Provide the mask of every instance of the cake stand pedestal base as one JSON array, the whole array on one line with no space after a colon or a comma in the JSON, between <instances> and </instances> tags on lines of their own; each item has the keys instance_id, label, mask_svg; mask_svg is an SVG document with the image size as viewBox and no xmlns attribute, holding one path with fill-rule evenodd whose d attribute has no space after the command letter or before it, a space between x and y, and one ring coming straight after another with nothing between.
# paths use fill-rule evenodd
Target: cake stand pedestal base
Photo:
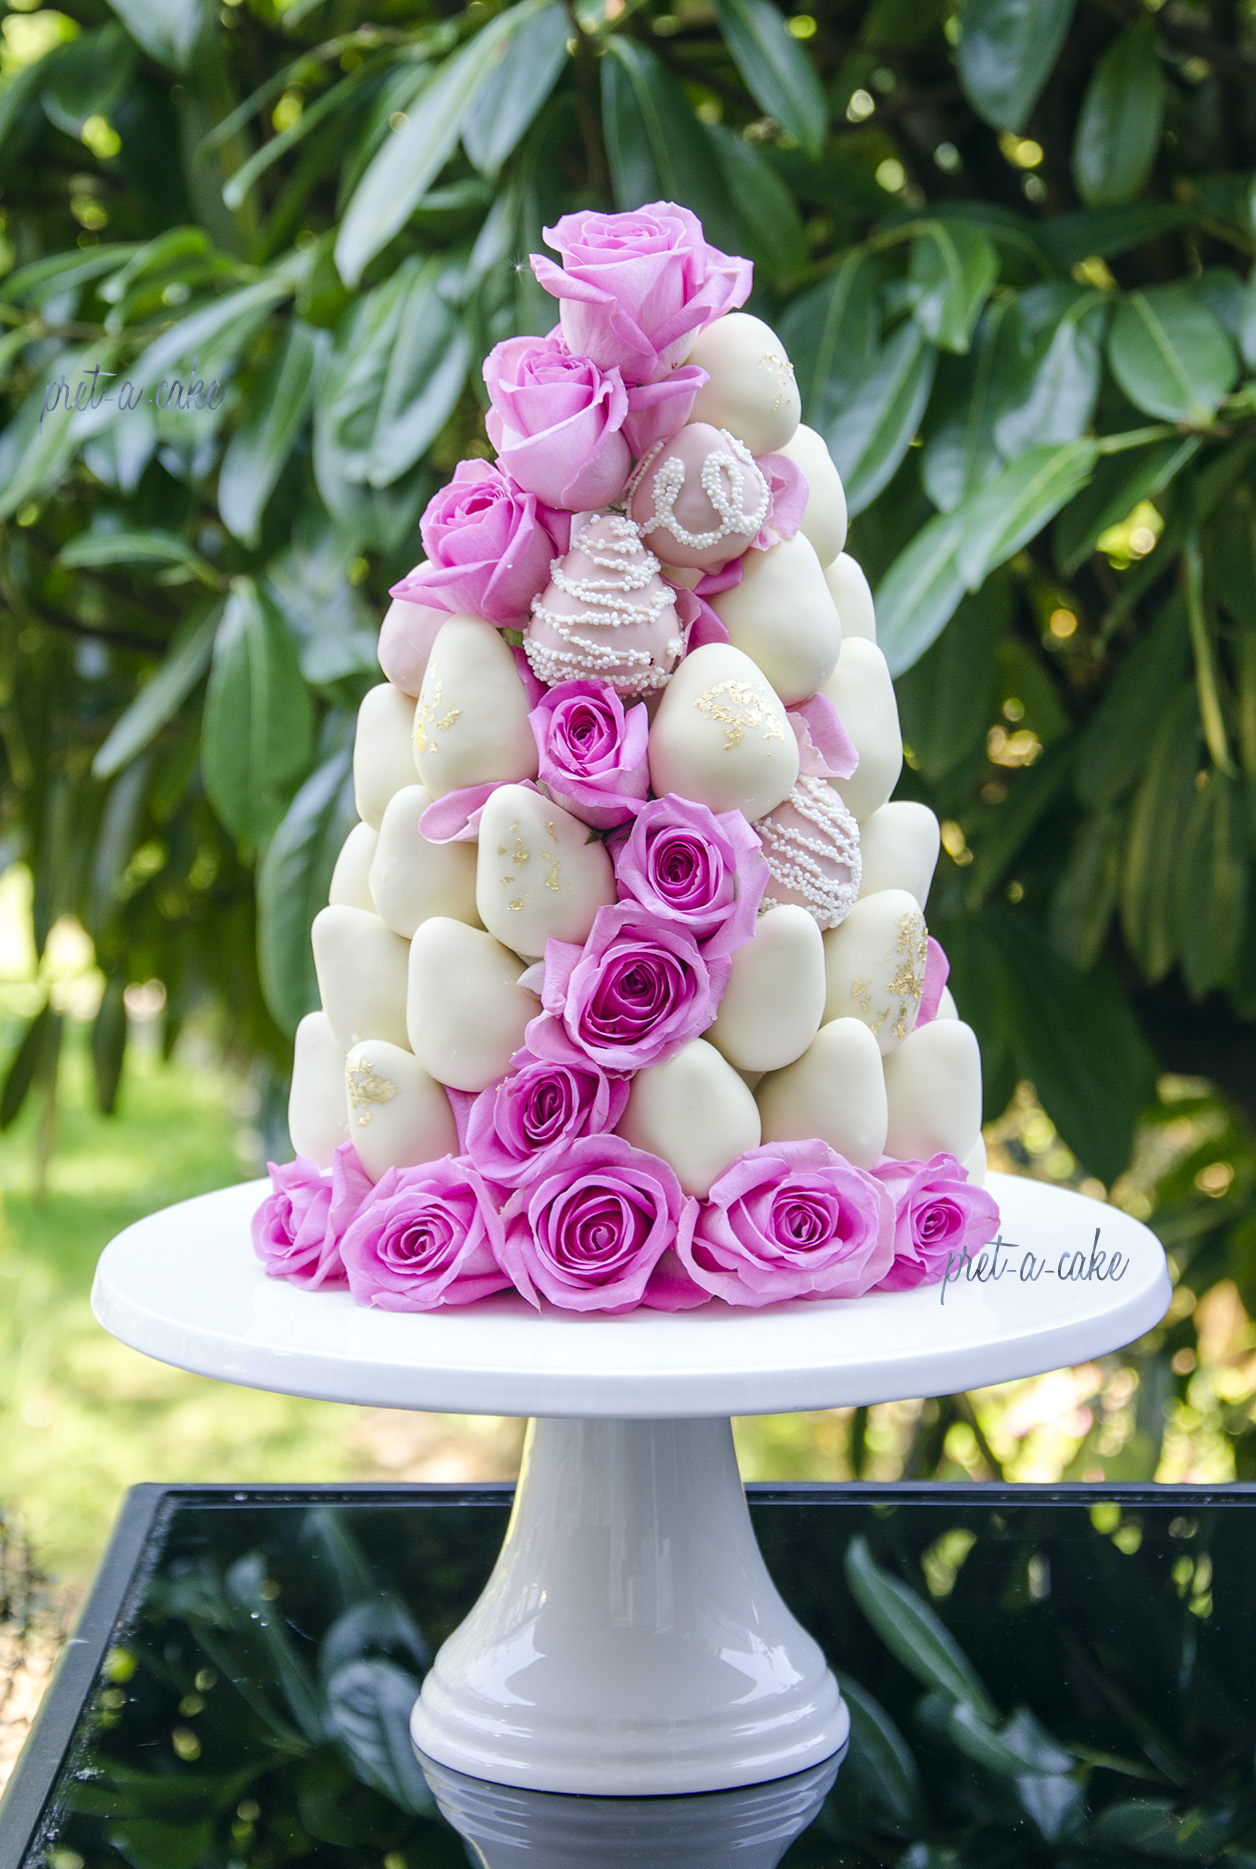
<instances>
[{"instance_id":1,"label":"cake stand pedestal base","mask_svg":"<svg viewBox=\"0 0 1256 1869\"><path fill-rule=\"evenodd\" d=\"M418 1750L449 1768L499 1784L545 1791L628 1796L688 1793L751 1785L803 1771L831 1757L846 1741L850 1718L819 1648L785 1607L764 1565L751 1526L728 1419L632 1420L539 1419L531 1422L513 1516L492 1577L474 1609L439 1652L415 1709L411 1729Z\"/></svg>"}]
</instances>

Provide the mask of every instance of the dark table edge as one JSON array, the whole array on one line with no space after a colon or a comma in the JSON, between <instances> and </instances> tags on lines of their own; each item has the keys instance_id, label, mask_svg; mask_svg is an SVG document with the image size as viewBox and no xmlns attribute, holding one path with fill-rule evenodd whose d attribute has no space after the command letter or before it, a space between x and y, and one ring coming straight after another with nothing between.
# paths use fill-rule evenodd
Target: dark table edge
<instances>
[{"instance_id":1,"label":"dark table edge","mask_svg":"<svg viewBox=\"0 0 1256 1869\"><path fill-rule=\"evenodd\" d=\"M147 1542L160 1519L192 1501L213 1504L335 1502L427 1500L434 1504L502 1506L513 1496L514 1482L380 1484L375 1481L329 1485L144 1483L129 1489L72 1635L66 1642L0 1804L0 1869L21 1869L38 1835L54 1785L93 1682L144 1577ZM1131 1506L1192 1502L1195 1506L1249 1503L1256 1499L1256 1483L1158 1485L1149 1483L1067 1482L1048 1484L840 1481L836 1482L751 1482L745 1490L757 1505L890 1499L937 1503L1080 1504L1088 1498Z\"/></svg>"}]
</instances>

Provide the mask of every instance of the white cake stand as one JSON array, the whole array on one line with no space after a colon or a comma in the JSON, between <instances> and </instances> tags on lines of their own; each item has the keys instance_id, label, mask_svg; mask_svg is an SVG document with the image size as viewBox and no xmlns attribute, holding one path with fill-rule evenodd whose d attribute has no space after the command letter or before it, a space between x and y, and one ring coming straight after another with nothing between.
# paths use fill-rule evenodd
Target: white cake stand
<instances>
[{"instance_id":1,"label":"white cake stand","mask_svg":"<svg viewBox=\"0 0 1256 1869\"><path fill-rule=\"evenodd\" d=\"M1128 1215L1065 1190L996 1174L990 1182L1002 1214L1000 1242L942 1286L839 1302L794 1302L755 1312L714 1305L674 1316L642 1311L614 1318L535 1313L511 1293L465 1309L412 1316L357 1308L345 1293L307 1293L264 1276L251 1250L249 1220L267 1184L239 1185L155 1214L124 1231L102 1255L91 1299L101 1325L132 1347L175 1366L252 1387L365 1405L532 1416L510 1529L482 1598L438 1653L413 1716L414 1741L426 1756L467 1775L525 1789L623 1796L693 1793L762 1783L806 1770L834 1754L846 1740L850 1719L823 1656L777 1595L754 1540L727 1418L944 1394L1041 1372L1117 1349L1160 1321L1172 1290L1158 1239Z\"/></svg>"}]
</instances>

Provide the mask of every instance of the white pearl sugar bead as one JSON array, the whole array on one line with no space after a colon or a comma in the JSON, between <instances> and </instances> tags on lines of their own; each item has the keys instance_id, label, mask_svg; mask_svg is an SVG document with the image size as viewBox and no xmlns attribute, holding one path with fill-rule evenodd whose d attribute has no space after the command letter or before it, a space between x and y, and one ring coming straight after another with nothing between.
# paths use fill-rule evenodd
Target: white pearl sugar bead
<instances>
[{"instance_id":1,"label":"white pearl sugar bead","mask_svg":"<svg viewBox=\"0 0 1256 1869\"><path fill-rule=\"evenodd\" d=\"M790 459L803 471L808 483L808 498L800 530L811 543L822 567L829 567L844 550L847 536L847 505L840 475L821 436L808 426L800 423L793 437L776 451Z\"/></svg>"},{"instance_id":2,"label":"white pearl sugar bead","mask_svg":"<svg viewBox=\"0 0 1256 1869\"><path fill-rule=\"evenodd\" d=\"M733 312L711 322L695 339L688 361L708 371L710 380L697 391L690 419L732 432L757 456L779 450L794 436L801 414L801 404L793 367L779 338L766 323L747 313Z\"/></svg>"},{"instance_id":3,"label":"white pearl sugar bead","mask_svg":"<svg viewBox=\"0 0 1256 1869\"><path fill-rule=\"evenodd\" d=\"M632 1078L629 1099L617 1132L634 1146L661 1157L673 1168L685 1193L705 1199L713 1182L742 1154L760 1145L760 1118L753 1094L711 1043L696 1038L663 1064L643 1068Z\"/></svg>"},{"instance_id":4,"label":"white pearl sugar bead","mask_svg":"<svg viewBox=\"0 0 1256 1869\"><path fill-rule=\"evenodd\" d=\"M432 843L423 837L418 823L431 798L425 787L416 783L395 794L385 811L370 872L370 888L377 913L389 928L408 940L421 922L436 914L471 923L478 921L475 903L476 845L464 842Z\"/></svg>"},{"instance_id":5,"label":"white pearl sugar bead","mask_svg":"<svg viewBox=\"0 0 1256 1869\"><path fill-rule=\"evenodd\" d=\"M414 782L416 771L412 741L415 707L413 700L386 681L371 689L363 699L358 712L353 761L355 802L359 817L377 831L387 802L399 788Z\"/></svg>"},{"instance_id":6,"label":"white pearl sugar bead","mask_svg":"<svg viewBox=\"0 0 1256 1869\"><path fill-rule=\"evenodd\" d=\"M860 638L876 644L876 623L873 597L865 574L855 559L844 552L825 568L825 580L837 607L842 624L843 639Z\"/></svg>"},{"instance_id":7,"label":"white pearl sugar bead","mask_svg":"<svg viewBox=\"0 0 1256 1869\"><path fill-rule=\"evenodd\" d=\"M390 1168L402 1168L430 1162L458 1152L457 1129L445 1091L409 1051L383 1041L369 1040L354 1048L345 1059L343 1093L347 1102L349 1133L365 1171L376 1181Z\"/></svg>"},{"instance_id":8,"label":"white pearl sugar bead","mask_svg":"<svg viewBox=\"0 0 1256 1869\"><path fill-rule=\"evenodd\" d=\"M762 672L749 657L730 645L710 644L694 650L681 663L665 691L649 733L650 788L658 795L674 792L718 812L739 808L752 821L779 805L792 790L799 773L798 744L784 708Z\"/></svg>"},{"instance_id":9,"label":"white pearl sugar bead","mask_svg":"<svg viewBox=\"0 0 1256 1869\"><path fill-rule=\"evenodd\" d=\"M889 800L901 772L903 757L902 738L893 686L884 655L876 645L860 638L844 640L835 669L822 688L858 752L859 764L850 778L830 781L861 825Z\"/></svg>"},{"instance_id":10,"label":"white pearl sugar bead","mask_svg":"<svg viewBox=\"0 0 1256 1869\"><path fill-rule=\"evenodd\" d=\"M295 1034L292 1081L288 1109L288 1127L293 1150L325 1170L331 1166L334 1149L347 1139L348 1128L344 1094L344 1048L336 1038L323 1011L308 1013L299 1023Z\"/></svg>"},{"instance_id":11,"label":"white pearl sugar bead","mask_svg":"<svg viewBox=\"0 0 1256 1869\"><path fill-rule=\"evenodd\" d=\"M366 1038L381 1038L405 1047L407 1043L405 1016L408 945L376 916L355 908L336 905L325 908L315 918L311 933L315 966L324 1011L340 1045L346 1052Z\"/></svg>"},{"instance_id":12,"label":"white pearl sugar bead","mask_svg":"<svg viewBox=\"0 0 1256 1869\"><path fill-rule=\"evenodd\" d=\"M629 484L629 514L648 550L670 566L696 570L720 567L747 550L767 520L772 498L766 479L745 444L727 431L692 422L645 454Z\"/></svg>"},{"instance_id":13,"label":"white pearl sugar bead","mask_svg":"<svg viewBox=\"0 0 1256 1869\"><path fill-rule=\"evenodd\" d=\"M861 1019L871 1030L884 1054L904 1042L915 1026L924 984L927 943L925 921L916 900L904 890L891 889L860 899L842 925L824 936L827 982L826 1019L852 1016Z\"/></svg>"},{"instance_id":14,"label":"white pearl sugar bead","mask_svg":"<svg viewBox=\"0 0 1256 1869\"><path fill-rule=\"evenodd\" d=\"M822 1025L826 992L823 937L814 919L805 908L787 905L765 911L758 919L753 938L732 955L730 975L715 1022L704 1035L737 1070L754 1074L779 1069L802 1055Z\"/></svg>"},{"instance_id":15,"label":"white pearl sugar bead","mask_svg":"<svg viewBox=\"0 0 1256 1869\"><path fill-rule=\"evenodd\" d=\"M757 663L786 706L809 700L834 672L842 642L840 619L812 544L801 534L762 551L751 549L744 555L742 582L712 599L712 606L728 630L730 642Z\"/></svg>"},{"instance_id":16,"label":"white pearl sugar bead","mask_svg":"<svg viewBox=\"0 0 1256 1869\"><path fill-rule=\"evenodd\" d=\"M896 887L908 891L924 911L940 850L940 828L934 812L919 802L904 800L887 803L866 820L860 831L863 865L860 895L865 896Z\"/></svg>"},{"instance_id":17,"label":"white pearl sugar bead","mask_svg":"<svg viewBox=\"0 0 1256 1869\"><path fill-rule=\"evenodd\" d=\"M329 891L329 904L353 907L369 912L376 912L369 879L379 833L364 822L358 822L349 833L336 860Z\"/></svg>"},{"instance_id":18,"label":"white pearl sugar bead","mask_svg":"<svg viewBox=\"0 0 1256 1869\"><path fill-rule=\"evenodd\" d=\"M543 955L548 938L579 944L588 936L598 909L617 900L612 862L602 841L591 837L588 826L538 792L516 785L498 787L484 808L479 827L476 903L485 928L514 953L534 959Z\"/></svg>"},{"instance_id":19,"label":"white pearl sugar bead","mask_svg":"<svg viewBox=\"0 0 1256 1869\"><path fill-rule=\"evenodd\" d=\"M826 1022L802 1058L765 1078L757 1090L765 1142L819 1138L858 1167L872 1169L885 1151L888 1121L887 1097L881 1055L874 1037L861 1020L845 1017Z\"/></svg>"},{"instance_id":20,"label":"white pearl sugar bead","mask_svg":"<svg viewBox=\"0 0 1256 1869\"><path fill-rule=\"evenodd\" d=\"M536 745L530 728L528 694L509 645L493 625L468 615L454 615L438 632L428 661L414 718L414 743L419 777L434 800L452 791L492 781L515 781L536 776L538 766Z\"/></svg>"},{"instance_id":21,"label":"white pearl sugar bead","mask_svg":"<svg viewBox=\"0 0 1256 1869\"><path fill-rule=\"evenodd\" d=\"M980 1050L973 1030L962 1021L938 1019L912 1032L884 1062L889 1114L887 1151L896 1158L927 1160L936 1152L949 1152L962 1162L971 1154L981 1133L982 1089Z\"/></svg>"},{"instance_id":22,"label":"white pearl sugar bead","mask_svg":"<svg viewBox=\"0 0 1256 1869\"><path fill-rule=\"evenodd\" d=\"M768 908L793 904L806 908L821 929L836 927L847 917L859 894L862 869L860 830L849 810L825 780L803 776L783 804L755 823L772 877L762 902Z\"/></svg>"},{"instance_id":23,"label":"white pearl sugar bead","mask_svg":"<svg viewBox=\"0 0 1256 1869\"><path fill-rule=\"evenodd\" d=\"M447 917L432 917L420 925L411 944L407 1020L411 1046L420 1062L441 1083L460 1090L482 1091L505 1073L512 1055L522 1045L526 1024L541 1011L538 998L517 984L524 964L488 933Z\"/></svg>"},{"instance_id":24,"label":"white pearl sugar bead","mask_svg":"<svg viewBox=\"0 0 1256 1869\"><path fill-rule=\"evenodd\" d=\"M551 561L551 582L533 601L523 647L533 671L540 680L552 686L568 679L593 679L608 684L624 697L637 697L663 688L682 653L684 633L675 604L675 590L662 579L659 560L645 548L632 521L620 513L592 513L573 517L570 551Z\"/></svg>"}]
</instances>

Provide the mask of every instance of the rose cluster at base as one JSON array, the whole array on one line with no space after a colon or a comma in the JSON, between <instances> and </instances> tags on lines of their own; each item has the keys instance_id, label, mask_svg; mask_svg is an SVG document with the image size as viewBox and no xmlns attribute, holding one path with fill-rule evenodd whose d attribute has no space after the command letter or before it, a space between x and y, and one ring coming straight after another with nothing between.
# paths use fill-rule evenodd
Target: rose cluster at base
<instances>
[{"instance_id":1,"label":"rose cluster at base","mask_svg":"<svg viewBox=\"0 0 1256 1869\"><path fill-rule=\"evenodd\" d=\"M330 1179L306 1159L271 1169L272 1191L253 1217L254 1248L269 1273L313 1289L345 1289L363 1306L418 1312L468 1303L511 1288L539 1310L543 1302L574 1311L687 1310L720 1298L729 1305L758 1307L788 1299L856 1298L871 1290L900 1291L937 1280L992 1238L999 1216L993 1200L950 1155L859 1171L821 1141L769 1144L745 1153L714 1183L706 1201L685 1195L668 1164L609 1132L584 1133L570 1123L556 1141L510 1163L511 1185L493 1184L464 1156L387 1172L372 1186L348 1142L339 1146ZM531 1092L544 1134L552 1126L551 1106L575 1114L575 1102L558 1066L544 1089L534 1076Z\"/></svg>"},{"instance_id":2,"label":"rose cluster at base","mask_svg":"<svg viewBox=\"0 0 1256 1869\"><path fill-rule=\"evenodd\" d=\"M297 1028L289 1125L298 1160L276 1169L253 1234L268 1273L382 1309L432 1310L515 1292L532 1305L598 1313L853 1298L935 1281L994 1234L998 1214L984 1183L979 1047L947 988L948 963L924 923L940 828L926 806L893 799L904 749L867 581L847 551L843 485L823 437L804 425L792 366L775 332L744 307L753 285L750 263L712 248L691 212L663 201L625 214L569 214L544 235L559 260L532 255L534 276L557 303L553 330L500 342L483 365L493 459L465 459L422 514L423 560L394 589L378 647L385 680L362 700L353 757L357 815L311 933L321 1004Z\"/></svg>"}]
</instances>

